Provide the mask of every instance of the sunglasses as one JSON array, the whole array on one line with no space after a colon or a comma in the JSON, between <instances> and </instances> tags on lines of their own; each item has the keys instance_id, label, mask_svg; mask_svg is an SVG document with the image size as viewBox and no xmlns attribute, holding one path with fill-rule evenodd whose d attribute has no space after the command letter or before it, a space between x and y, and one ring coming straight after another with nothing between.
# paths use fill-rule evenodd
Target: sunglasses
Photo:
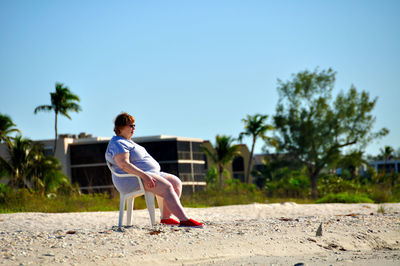
<instances>
[{"instance_id":1,"label":"sunglasses","mask_svg":"<svg viewBox=\"0 0 400 266\"><path fill-rule=\"evenodd\" d=\"M135 124L131 124L127 126L130 126L128 127L135 128Z\"/></svg>"}]
</instances>

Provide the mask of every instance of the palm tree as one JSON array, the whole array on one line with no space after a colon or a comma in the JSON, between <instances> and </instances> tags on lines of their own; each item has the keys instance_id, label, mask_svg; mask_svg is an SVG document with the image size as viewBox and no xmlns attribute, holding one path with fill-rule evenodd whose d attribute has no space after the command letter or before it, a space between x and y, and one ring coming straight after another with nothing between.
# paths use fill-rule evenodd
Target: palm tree
<instances>
[{"instance_id":1,"label":"palm tree","mask_svg":"<svg viewBox=\"0 0 400 266\"><path fill-rule=\"evenodd\" d=\"M212 150L204 146L202 148L204 152L213 163L215 163L219 173L218 178L220 189L223 185L223 175L224 169L226 164L230 163L239 153L239 145L233 145L234 140L232 137L223 135L217 135L215 145Z\"/></svg>"},{"instance_id":2,"label":"palm tree","mask_svg":"<svg viewBox=\"0 0 400 266\"><path fill-rule=\"evenodd\" d=\"M273 138L266 135L267 131L273 130L275 129L272 125L266 124L266 120L268 119L268 115L256 114L252 116L247 114L247 118L243 119L245 131L241 132L239 135L239 141L242 141L244 136L252 137L252 142L251 149L245 181L248 183L251 183L250 176L251 167L253 158L255 145L258 138L263 139L267 145L277 146L277 141Z\"/></svg>"},{"instance_id":3,"label":"palm tree","mask_svg":"<svg viewBox=\"0 0 400 266\"><path fill-rule=\"evenodd\" d=\"M12 133L16 132L21 133L19 129L15 128L15 126L16 126L8 115L2 114L0 112L0 143L2 142L6 142L11 145L11 141L13 138L9 136Z\"/></svg>"},{"instance_id":4,"label":"palm tree","mask_svg":"<svg viewBox=\"0 0 400 266\"><path fill-rule=\"evenodd\" d=\"M364 152L361 150L353 150L348 153L349 154L342 155L340 159L337 164L340 168L346 169L351 173L351 178L353 181L356 177L357 173L357 169L363 165L361 164L366 164L367 162L363 157Z\"/></svg>"},{"instance_id":5,"label":"palm tree","mask_svg":"<svg viewBox=\"0 0 400 266\"><path fill-rule=\"evenodd\" d=\"M53 156L45 156L42 151L35 153L34 159L34 163L31 170L31 175L29 176L31 185L34 189L42 194L46 193L55 192L61 186L71 186L68 177L61 171L62 167L61 164L57 158Z\"/></svg>"},{"instance_id":6,"label":"palm tree","mask_svg":"<svg viewBox=\"0 0 400 266\"><path fill-rule=\"evenodd\" d=\"M54 156L44 156L42 147L38 144L33 143L31 140L17 136L8 148L9 152L9 160L0 157L0 170L3 170L10 179L10 186L14 188L32 188L42 193L55 192L57 188L63 185L69 186L69 178L63 174L61 170L61 164Z\"/></svg>"},{"instance_id":7,"label":"palm tree","mask_svg":"<svg viewBox=\"0 0 400 266\"><path fill-rule=\"evenodd\" d=\"M57 82L55 86L56 91L51 93L50 92L51 98L51 105L41 105L35 108L34 112L35 114L39 111L54 111L55 115L55 134L54 153L55 155L56 150L58 132L57 134L57 124L58 114L63 115L70 119L72 118L68 114L69 111L79 112L81 109L80 105L75 102L80 102L79 97L71 92L68 87L65 87L64 84Z\"/></svg>"},{"instance_id":8,"label":"palm tree","mask_svg":"<svg viewBox=\"0 0 400 266\"><path fill-rule=\"evenodd\" d=\"M0 166L3 171L7 173L7 174L10 179L10 183L11 187L16 188L21 188L28 187L27 181L29 177L33 161L34 154L37 150L32 146L32 142L30 140L22 138L22 136L17 136L14 140L12 144L8 144L10 159L6 160L0 156Z\"/></svg>"},{"instance_id":9,"label":"palm tree","mask_svg":"<svg viewBox=\"0 0 400 266\"><path fill-rule=\"evenodd\" d=\"M381 147L380 150L380 156L384 161L384 172L389 172L390 167L387 165L387 161L391 160L395 151L392 146L386 146L382 149ZM392 170L393 172L393 169Z\"/></svg>"},{"instance_id":10,"label":"palm tree","mask_svg":"<svg viewBox=\"0 0 400 266\"><path fill-rule=\"evenodd\" d=\"M385 163L393 157L393 153L396 151L390 146L386 146L382 149L381 147L380 150L380 156L384 161L385 159Z\"/></svg>"}]
</instances>

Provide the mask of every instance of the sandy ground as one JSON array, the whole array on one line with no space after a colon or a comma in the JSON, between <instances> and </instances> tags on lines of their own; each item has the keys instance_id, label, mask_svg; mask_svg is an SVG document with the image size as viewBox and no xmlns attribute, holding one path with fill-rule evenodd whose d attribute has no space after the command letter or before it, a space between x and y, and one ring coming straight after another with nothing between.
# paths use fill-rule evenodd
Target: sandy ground
<instances>
[{"instance_id":1,"label":"sandy ground","mask_svg":"<svg viewBox=\"0 0 400 266\"><path fill-rule=\"evenodd\" d=\"M31 213L0 214L0 264L9 265L51 265L55 264L78 265L262 265L400 265L400 203L383 205L385 213L378 213L379 204L297 204L289 202L280 204L256 204L206 208L185 208L192 218L205 222L204 229L192 229L161 225L150 227L147 210L135 210L132 227L124 227L122 232L117 229L118 212L64 213L59 214ZM316 236L316 231L322 224L322 236Z\"/></svg>"}]
</instances>

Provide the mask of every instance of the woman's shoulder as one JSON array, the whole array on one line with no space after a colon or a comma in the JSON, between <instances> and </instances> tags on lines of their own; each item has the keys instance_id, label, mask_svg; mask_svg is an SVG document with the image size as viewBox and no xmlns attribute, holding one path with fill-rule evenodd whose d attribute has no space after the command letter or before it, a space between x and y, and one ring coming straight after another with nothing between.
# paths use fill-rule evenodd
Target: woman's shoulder
<instances>
[{"instance_id":1,"label":"woman's shoulder","mask_svg":"<svg viewBox=\"0 0 400 266\"><path fill-rule=\"evenodd\" d=\"M110 141L111 143L111 141L114 142L134 142L131 140L129 140L117 135L116 135L112 137Z\"/></svg>"},{"instance_id":2,"label":"woman's shoulder","mask_svg":"<svg viewBox=\"0 0 400 266\"><path fill-rule=\"evenodd\" d=\"M131 141L128 140L118 136L113 136L115 137L112 137L108 144L106 152L106 158L112 158L117 154L122 153L128 153L135 149L135 148ZM111 159L107 160L111 161Z\"/></svg>"},{"instance_id":3,"label":"woman's shoulder","mask_svg":"<svg viewBox=\"0 0 400 266\"><path fill-rule=\"evenodd\" d=\"M131 140L129 140L119 136L113 136L110 141L109 143L112 144L117 144L127 146L133 146L136 144Z\"/></svg>"}]
</instances>

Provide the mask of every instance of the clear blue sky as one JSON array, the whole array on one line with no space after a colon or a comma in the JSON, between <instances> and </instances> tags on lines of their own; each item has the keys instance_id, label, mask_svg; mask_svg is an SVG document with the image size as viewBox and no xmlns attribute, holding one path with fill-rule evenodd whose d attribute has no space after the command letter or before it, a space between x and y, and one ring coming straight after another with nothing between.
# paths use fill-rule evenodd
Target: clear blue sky
<instances>
[{"instance_id":1,"label":"clear blue sky","mask_svg":"<svg viewBox=\"0 0 400 266\"><path fill-rule=\"evenodd\" d=\"M52 138L54 134L53 113L32 114L36 106L50 103L49 93L54 91L55 82L62 82L81 98L82 113L71 113L72 121L62 117L59 121L59 134L85 132L98 136L112 137L113 118L123 110L136 116L136 137L163 134L214 140L217 133L236 137L243 129L242 119L248 114L262 113L273 116L278 99L276 79L289 80L292 74L305 70L333 68L337 73L336 92L349 89L353 83L359 91L364 90L379 99L373 113L376 117L376 129L386 127L391 130L388 136L368 146L367 153L376 155L384 145L391 145L397 150L400 146L400 122L398 116L400 100L400 1L355 1L266 1L68 1L33 1L1 0L0 5L0 112L8 114L22 131L23 135L34 140Z\"/></svg>"}]
</instances>

